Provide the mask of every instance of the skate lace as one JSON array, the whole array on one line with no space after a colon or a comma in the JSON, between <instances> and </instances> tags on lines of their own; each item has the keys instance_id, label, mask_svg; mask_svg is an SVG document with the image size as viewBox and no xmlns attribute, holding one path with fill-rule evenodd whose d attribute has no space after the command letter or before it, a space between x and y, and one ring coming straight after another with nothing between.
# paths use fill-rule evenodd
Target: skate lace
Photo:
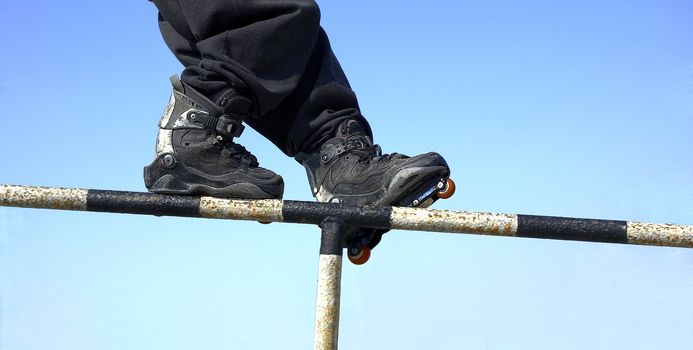
<instances>
[{"instance_id":1,"label":"skate lace","mask_svg":"<svg viewBox=\"0 0 693 350\"><path fill-rule=\"evenodd\" d=\"M224 147L228 150L230 156L241 161L242 162L254 167L257 167L259 164L256 157L242 145L232 142L231 142Z\"/></svg>"},{"instance_id":2,"label":"skate lace","mask_svg":"<svg viewBox=\"0 0 693 350\"><path fill-rule=\"evenodd\" d=\"M343 146L348 154L358 157L357 162L366 164L387 162L400 155L396 153L388 154L383 154L381 147L377 144L371 144L371 140L363 135L356 134L343 141Z\"/></svg>"},{"instance_id":3,"label":"skate lace","mask_svg":"<svg viewBox=\"0 0 693 350\"><path fill-rule=\"evenodd\" d=\"M359 157L358 162L361 163L370 164L375 162L380 163L391 161L393 157L398 156L398 153L382 154L382 150L378 144L372 146L361 148L352 149L351 153Z\"/></svg>"}]
</instances>

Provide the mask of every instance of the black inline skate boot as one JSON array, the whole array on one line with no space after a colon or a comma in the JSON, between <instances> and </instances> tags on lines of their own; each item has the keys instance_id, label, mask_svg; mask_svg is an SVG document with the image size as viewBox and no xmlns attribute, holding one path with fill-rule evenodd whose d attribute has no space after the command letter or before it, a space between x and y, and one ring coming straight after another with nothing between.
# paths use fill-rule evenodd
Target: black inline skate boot
<instances>
[{"instance_id":1,"label":"black inline skate boot","mask_svg":"<svg viewBox=\"0 0 693 350\"><path fill-rule=\"evenodd\" d=\"M334 137L322 144L320 150L299 158L306 169L313 194L317 201L360 206L384 206L427 207L439 198L448 198L454 191L454 184L449 178L450 171L444 158L437 153L432 152L412 157L396 153L383 154L379 146L374 144L358 121L351 119L341 123ZM356 228L348 232L345 243L351 261L358 264L365 263L370 255L370 250L378 244L382 235L388 230Z\"/></svg>"},{"instance_id":2,"label":"black inline skate boot","mask_svg":"<svg viewBox=\"0 0 693 350\"><path fill-rule=\"evenodd\" d=\"M157 193L194 195L206 195L230 198L250 198L257 199L282 198L284 184L282 178L273 172L258 166L257 159L242 146L233 142L233 138L240 136L244 128L242 121L250 112L252 104L251 100L231 89L221 92L213 102L175 76L171 80L173 87L172 95L160 122L156 145L156 157L152 163L144 168L144 182L149 191Z\"/></svg>"}]
</instances>

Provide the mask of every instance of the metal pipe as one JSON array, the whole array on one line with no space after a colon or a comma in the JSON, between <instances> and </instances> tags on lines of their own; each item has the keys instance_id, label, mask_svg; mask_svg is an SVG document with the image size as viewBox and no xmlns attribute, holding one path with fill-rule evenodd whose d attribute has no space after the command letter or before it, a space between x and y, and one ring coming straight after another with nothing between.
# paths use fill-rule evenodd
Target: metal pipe
<instances>
[{"instance_id":1,"label":"metal pipe","mask_svg":"<svg viewBox=\"0 0 693 350\"><path fill-rule=\"evenodd\" d=\"M206 197L180 196L133 192L5 185L0 185L0 205L5 206L155 215L162 216L178 216L273 222L305 223L320 225L325 218L332 217L339 218L345 225L377 228L525 237L552 239L681 247L693 248L693 226L687 225L664 224L542 216L392 207L359 207L336 204L284 200L241 200Z\"/></svg>"},{"instance_id":2,"label":"metal pipe","mask_svg":"<svg viewBox=\"0 0 693 350\"><path fill-rule=\"evenodd\" d=\"M315 335L314 350L336 350L338 346L338 341L342 261L342 234L345 227L343 222L336 218L327 218L319 225L322 229L319 261Z\"/></svg>"}]
</instances>

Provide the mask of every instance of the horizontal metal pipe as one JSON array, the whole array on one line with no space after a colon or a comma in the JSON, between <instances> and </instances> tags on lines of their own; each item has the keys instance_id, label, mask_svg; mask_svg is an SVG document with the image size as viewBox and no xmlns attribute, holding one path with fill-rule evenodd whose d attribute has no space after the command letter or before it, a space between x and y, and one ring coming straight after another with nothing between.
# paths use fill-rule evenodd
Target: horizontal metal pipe
<instances>
[{"instance_id":1,"label":"horizontal metal pipe","mask_svg":"<svg viewBox=\"0 0 693 350\"><path fill-rule=\"evenodd\" d=\"M326 218L333 217L343 221L346 225L377 228L526 237L600 242L683 247L693 247L693 226L687 225L664 224L542 216L474 212L394 207L361 207L301 201L221 199L223 198L166 195L136 192L113 191L7 185L0 185L0 206L92 211L104 212L212 218L224 219L319 224Z\"/></svg>"}]
</instances>

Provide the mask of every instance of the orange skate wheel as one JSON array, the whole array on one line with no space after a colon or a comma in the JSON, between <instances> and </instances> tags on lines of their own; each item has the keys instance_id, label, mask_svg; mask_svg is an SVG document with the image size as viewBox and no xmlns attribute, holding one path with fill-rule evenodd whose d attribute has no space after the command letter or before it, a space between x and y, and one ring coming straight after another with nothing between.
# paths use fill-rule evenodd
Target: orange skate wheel
<instances>
[{"instance_id":1,"label":"orange skate wheel","mask_svg":"<svg viewBox=\"0 0 693 350\"><path fill-rule=\"evenodd\" d=\"M437 194L438 198L442 199L446 199L451 197L455 192L456 188L454 181L452 179L448 178L446 181L446 185L443 189L438 191Z\"/></svg>"},{"instance_id":2,"label":"orange skate wheel","mask_svg":"<svg viewBox=\"0 0 693 350\"><path fill-rule=\"evenodd\" d=\"M348 258L353 264L357 265L361 265L366 263L369 259L371 255L371 250L369 247L365 246L358 255L354 256L353 256L349 254Z\"/></svg>"}]
</instances>

